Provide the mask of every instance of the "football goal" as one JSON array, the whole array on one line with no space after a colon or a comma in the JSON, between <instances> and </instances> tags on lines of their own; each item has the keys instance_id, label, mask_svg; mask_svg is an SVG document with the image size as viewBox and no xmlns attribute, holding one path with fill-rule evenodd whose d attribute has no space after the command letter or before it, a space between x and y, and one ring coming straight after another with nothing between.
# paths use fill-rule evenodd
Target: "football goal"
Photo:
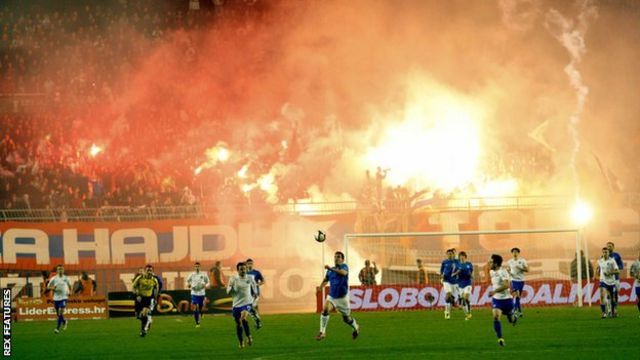
<instances>
[{"instance_id":1,"label":"football goal","mask_svg":"<svg viewBox=\"0 0 640 360\"><path fill-rule=\"evenodd\" d=\"M444 302L440 279L440 267L448 249L455 249L457 258L461 252L466 253L467 260L473 264L473 282L472 303L476 306L490 305L490 281L487 263L492 253L503 256L503 267L507 269L509 260L513 257L511 250L518 247L520 258L525 259L529 270L524 274L525 286L521 295L523 305L539 306L569 304L580 306L598 299L597 287L592 284L594 264L593 260L588 263L589 255L580 229L570 228L553 229L485 230L477 231L382 233L345 233L343 247L350 270L350 285L356 286L352 292L352 304L378 309L382 304L397 308L405 304L407 308L415 308L442 306ZM374 274L375 285L360 276L361 272ZM366 260L370 265L370 270L363 270Z\"/></svg>"}]
</instances>

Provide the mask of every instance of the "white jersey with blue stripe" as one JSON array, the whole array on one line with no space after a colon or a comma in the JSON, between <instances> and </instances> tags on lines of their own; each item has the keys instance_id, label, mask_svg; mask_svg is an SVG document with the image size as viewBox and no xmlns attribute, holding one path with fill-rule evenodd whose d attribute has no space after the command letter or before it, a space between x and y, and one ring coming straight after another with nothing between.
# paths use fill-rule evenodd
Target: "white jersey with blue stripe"
<instances>
[{"instance_id":1,"label":"white jersey with blue stripe","mask_svg":"<svg viewBox=\"0 0 640 360\"><path fill-rule=\"evenodd\" d=\"M519 257L518 259L510 259L508 262L509 271L511 275L512 280L519 281L524 281L524 269L527 265L527 261L523 258Z\"/></svg>"},{"instance_id":2,"label":"white jersey with blue stripe","mask_svg":"<svg viewBox=\"0 0 640 360\"><path fill-rule=\"evenodd\" d=\"M600 281L607 285L616 285L616 278L613 272L618 269L616 262L613 258L610 257L606 259L600 258L598 261L598 265L600 272Z\"/></svg>"},{"instance_id":3,"label":"white jersey with blue stripe","mask_svg":"<svg viewBox=\"0 0 640 360\"><path fill-rule=\"evenodd\" d=\"M202 296L206 295L206 287L209 283L208 275L204 272L200 271L201 272L193 272L189 275L187 279L187 283L191 286L191 295Z\"/></svg>"},{"instance_id":4,"label":"white jersey with blue stripe","mask_svg":"<svg viewBox=\"0 0 640 360\"><path fill-rule=\"evenodd\" d=\"M630 270L631 274L634 278L634 287L640 287L640 279L639 281L640 275L640 260L637 260L632 263Z\"/></svg>"},{"instance_id":5,"label":"white jersey with blue stripe","mask_svg":"<svg viewBox=\"0 0 640 360\"><path fill-rule=\"evenodd\" d=\"M256 292L256 284L253 276L246 274L243 278L238 275L233 275L229 280L227 287L227 293L232 295L233 302L232 306L235 308L247 305L253 304L254 300L254 295Z\"/></svg>"},{"instance_id":6,"label":"white jersey with blue stripe","mask_svg":"<svg viewBox=\"0 0 640 360\"><path fill-rule=\"evenodd\" d=\"M503 269L499 269L497 270L490 270L490 275L493 289L496 289L502 286L505 281L509 281L510 277L507 271ZM509 285L505 289L499 292L495 292L493 296L494 299L511 299L512 297Z\"/></svg>"},{"instance_id":7,"label":"white jersey with blue stripe","mask_svg":"<svg viewBox=\"0 0 640 360\"><path fill-rule=\"evenodd\" d=\"M48 287L53 287L53 301L59 301L68 299L71 286L68 278L65 274L61 276L57 275L51 279L48 284Z\"/></svg>"}]
</instances>

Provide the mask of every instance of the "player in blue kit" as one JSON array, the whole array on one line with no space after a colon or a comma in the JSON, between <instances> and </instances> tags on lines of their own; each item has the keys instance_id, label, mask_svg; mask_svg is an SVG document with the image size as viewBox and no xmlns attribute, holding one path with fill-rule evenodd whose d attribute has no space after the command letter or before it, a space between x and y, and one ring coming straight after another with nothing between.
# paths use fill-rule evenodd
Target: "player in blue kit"
<instances>
[{"instance_id":1,"label":"player in blue kit","mask_svg":"<svg viewBox=\"0 0 640 360\"><path fill-rule=\"evenodd\" d=\"M325 264L326 273L325 277L317 290L321 292L328 282L330 286L329 293L326 299L320 319L320 330L315 339L319 341L325 338L326 330L329 319L329 312L334 309L342 314L343 321L353 328L352 337L355 341L359 334L359 326L354 318L351 317L351 313L349 299L348 274L349 270L347 264L344 263L344 254L339 251L334 254L335 267L331 267Z\"/></svg>"},{"instance_id":2,"label":"player in blue kit","mask_svg":"<svg viewBox=\"0 0 640 360\"><path fill-rule=\"evenodd\" d=\"M254 295L254 301L252 305L252 309L249 312L256 325L256 329L260 329L262 327L262 323L261 319L259 315L258 304L260 297L260 287L264 284L265 280L261 272L253 267L254 263L252 259L247 259L246 262L247 270L247 274L253 276L256 283L256 292Z\"/></svg>"},{"instance_id":3,"label":"player in blue kit","mask_svg":"<svg viewBox=\"0 0 640 360\"><path fill-rule=\"evenodd\" d=\"M460 294L459 294L462 307L465 313L465 320L469 320L472 318L470 301L470 297L472 290L473 264L467 261L467 255L463 250L459 254L459 259L457 267L453 274L457 277L457 282Z\"/></svg>"},{"instance_id":4,"label":"player in blue kit","mask_svg":"<svg viewBox=\"0 0 640 360\"><path fill-rule=\"evenodd\" d=\"M453 249L449 249L446 253L448 258L442 262L440 271L441 279L446 296L446 302L444 315L446 319L450 319L450 314L452 306L454 302L456 293L457 281L456 276L453 274L456 270L459 261L455 259L455 254Z\"/></svg>"},{"instance_id":5,"label":"player in blue kit","mask_svg":"<svg viewBox=\"0 0 640 360\"><path fill-rule=\"evenodd\" d=\"M236 266L238 274L230 277L227 287L227 293L232 296L232 312L236 326L236 332L240 349L244 348L246 344L250 346L254 343L250 333L249 324L247 320L253 302L256 289L256 284L253 277L247 274L247 268L245 262L239 262ZM243 329L246 336L246 338L243 338Z\"/></svg>"},{"instance_id":6,"label":"player in blue kit","mask_svg":"<svg viewBox=\"0 0 640 360\"><path fill-rule=\"evenodd\" d=\"M500 319L501 315L505 314L510 322L515 326L519 317L513 312L513 301L509 284L510 277L506 270L501 269L503 259L500 255L492 254L488 264L490 271L490 276L492 285L492 289L489 293L492 297L492 311L494 322L493 321L494 330L498 339L498 343L501 347L505 345L505 341L502 334L502 329Z\"/></svg>"}]
</instances>

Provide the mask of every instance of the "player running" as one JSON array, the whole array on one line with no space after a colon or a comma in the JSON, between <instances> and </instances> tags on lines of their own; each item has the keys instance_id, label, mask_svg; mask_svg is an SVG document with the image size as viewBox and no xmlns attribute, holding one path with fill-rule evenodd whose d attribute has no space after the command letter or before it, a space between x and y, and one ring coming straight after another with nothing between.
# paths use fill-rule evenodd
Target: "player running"
<instances>
[{"instance_id":1,"label":"player running","mask_svg":"<svg viewBox=\"0 0 640 360\"><path fill-rule=\"evenodd\" d=\"M520 249L516 247L511 249L512 258L508 262L508 267L507 269L512 279L511 284L515 296L514 303L514 311L517 311L519 316L523 316L523 314L520 300L522 291L524 287L524 273L529 271L529 268L527 262L524 258L520 257Z\"/></svg>"},{"instance_id":2,"label":"player running","mask_svg":"<svg viewBox=\"0 0 640 360\"><path fill-rule=\"evenodd\" d=\"M258 306L258 302L260 298L260 287L264 284L265 280L261 272L253 267L254 263L252 259L247 259L246 262L247 270L247 274L253 276L256 283L256 292L254 295L254 301L251 309L249 312L256 325L256 329L260 329L262 327L262 323L261 319L259 315Z\"/></svg>"},{"instance_id":3,"label":"player running","mask_svg":"<svg viewBox=\"0 0 640 360\"><path fill-rule=\"evenodd\" d=\"M232 296L232 312L236 326L236 332L239 343L239 348L243 349L246 345L251 346L253 343L247 318L250 314L256 288L254 277L247 274L247 265L243 262L239 262L236 266L238 274L232 276L229 280L226 292ZM246 336L246 339L243 339L243 329Z\"/></svg>"},{"instance_id":4,"label":"player running","mask_svg":"<svg viewBox=\"0 0 640 360\"><path fill-rule=\"evenodd\" d=\"M208 276L206 273L201 271L201 264L197 261L194 265L194 270L187 278L187 285L191 290L191 303L193 311L195 323L197 328L200 327L202 310L206 293L206 289L210 284Z\"/></svg>"},{"instance_id":5,"label":"player running","mask_svg":"<svg viewBox=\"0 0 640 360\"><path fill-rule=\"evenodd\" d=\"M620 273L615 260L611 257L609 247L602 247L602 256L598 261L596 272L599 273L600 283L600 295L601 303L600 305L602 313L601 318L604 319L608 317L616 317L617 315L616 309L617 301L617 292L615 275ZM608 302L607 299L607 294L608 296Z\"/></svg>"},{"instance_id":6,"label":"player running","mask_svg":"<svg viewBox=\"0 0 640 360\"><path fill-rule=\"evenodd\" d=\"M54 334L58 334L61 326L63 330L66 330L68 322L64 317L64 312L71 288L70 282L68 278L64 273L64 269L63 265L58 265L56 268L56 275L48 282L47 289L53 291L54 308L57 315L57 326L54 330Z\"/></svg>"},{"instance_id":7,"label":"player running","mask_svg":"<svg viewBox=\"0 0 640 360\"><path fill-rule=\"evenodd\" d=\"M635 260L632 264L630 268L630 273L631 275L634 279L634 288L635 294L637 298L637 306L639 313L640 311L640 251L639 251L637 260Z\"/></svg>"},{"instance_id":8,"label":"player running","mask_svg":"<svg viewBox=\"0 0 640 360\"><path fill-rule=\"evenodd\" d=\"M329 293L326 299L320 319L320 330L315 339L319 341L324 339L326 335L326 330L329 319L329 313L334 309L342 314L343 321L353 329L352 337L355 341L359 334L359 326L356 321L356 319L351 317L351 312L349 300L348 275L349 270L347 264L344 263L344 254L339 251L334 254L334 260L335 266L331 267L325 264L326 273L325 277L319 287L318 292L322 291L328 282L330 286Z\"/></svg>"},{"instance_id":9,"label":"player running","mask_svg":"<svg viewBox=\"0 0 640 360\"><path fill-rule=\"evenodd\" d=\"M453 249L449 249L446 251L447 259L443 260L440 271L441 281L445 290L446 296L446 302L444 314L445 319L450 319L450 313L457 293L456 289L457 283L456 275L455 277L454 273L456 270L459 261L455 259L455 254Z\"/></svg>"},{"instance_id":10,"label":"player running","mask_svg":"<svg viewBox=\"0 0 640 360\"><path fill-rule=\"evenodd\" d=\"M622 272L623 269L624 271L624 263L622 259L620 254L617 252L615 252L615 246L613 242L607 242L606 246L609 249L610 255L615 261L617 265L619 271ZM620 291L621 286L620 283L620 273L619 273L615 275L615 287L616 285L615 301L617 304L618 300L618 295Z\"/></svg>"},{"instance_id":11,"label":"player running","mask_svg":"<svg viewBox=\"0 0 640 360\"><path fill-rule=\"evenodd\" d=\"M462 251L459 254L459 261L454 274L457 278L457 282L460 293L459 293L461 304L465 313L465 320L469 320L472 318L470 301L470 297L472 290L473 264L467 261L467 256L466 252Z\"/></svg>"},{"instance_id":12,"label":"player running","mask_svg":"<svg viewBox=\"0 0 640 360\"><path fill-rule=\"evenodd\" d=\"M488 264L490 269L490 273L492 289L489 293L492 297L492 311L494 322L493 321L494 330L498 339L498 344L505 347L505 341L502 335L502 330L500 318L502 314L506 315L509 322L515 326L519 317L513 310L513 301L509 286L509 275L506 270L501 269L503 259L500 255L492 254Z\"/></svg>"},{"instance_id":13,"label":"player running","mask_svg":"<svg viewBox=\"0 0 640 360\"><path fill-rule=\"evenodd\" d=\"M141 321L141 327L140 336L145 337L149 329L150 322L148 320L148 316L152 302L152 299L156 297L158 289L158 282L156 278L153 274L153 270L151 265L147 265L145 268L145 274L141 276L136 277L133 283L133 292L139 307L139 317Z\"/></svg>"}]
</instances>

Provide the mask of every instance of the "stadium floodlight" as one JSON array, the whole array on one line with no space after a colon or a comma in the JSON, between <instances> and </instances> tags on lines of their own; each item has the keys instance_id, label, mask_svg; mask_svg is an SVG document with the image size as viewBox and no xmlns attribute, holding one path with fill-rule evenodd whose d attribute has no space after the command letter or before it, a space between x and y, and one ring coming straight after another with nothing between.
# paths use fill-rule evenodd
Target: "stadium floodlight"
<instances>
[{"instance_id":1,"label":"stadium floodlight","mask_svg":"<svg viewBox=\"0 0 640 360\"><path fill-rule=\"evenodd\" d=\"M416 260L421 259L427 269L428 274L432 277L431 282L435 281L445 254L444 249L455 246L458 251L464 250L476 269L483 269L491 253L501 253L506 262L509 258L509 248L518 247L522 250L523 257L535 267L527 276L525 282L531 281L533 291L546 283L555 284L569 280L576 287L568 298L574 298L580 308L583 304L583 287L580 270L577 271L578 279L571 281L571 260L575 256L581 261L580 250L583 234L582 228L548 228L538 229L489 230L471 231L419 232L375 233L348 233L343 235L345 258L349 266L356 268L366 259L376 260L382 270L379 276L379 284L390 285L415 284L417 271ZM592 285L587 277L587 284L589 304L592 294ZM479 283L484 273L476 271L474 280ZM581 269L581 263L577 263L578 269ZM554 285L546 285L545 290ZM557 296L551 293L550 297Z\"/></svg>"}]
</instances>

